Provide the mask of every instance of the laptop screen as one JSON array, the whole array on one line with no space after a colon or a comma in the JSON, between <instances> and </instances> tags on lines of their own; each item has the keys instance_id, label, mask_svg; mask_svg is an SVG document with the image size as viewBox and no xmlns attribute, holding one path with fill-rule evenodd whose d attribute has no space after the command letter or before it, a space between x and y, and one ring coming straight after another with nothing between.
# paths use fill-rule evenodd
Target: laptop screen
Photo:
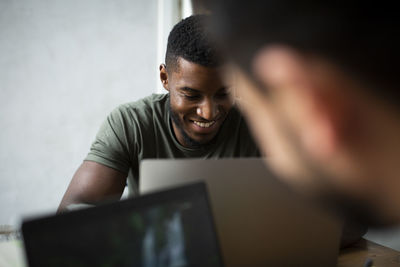
<instances>
[{"instance_id":1,"label":"laptop screen","mask_svg":"<svg viewBox=\"0 0 400 267\"><path fill-rule=\"evenodd\" d=\"M204 183L197 183L115 203L24 222L22 229L29 266L222 266L222 261Z\"/></svg>"}]
</instances>

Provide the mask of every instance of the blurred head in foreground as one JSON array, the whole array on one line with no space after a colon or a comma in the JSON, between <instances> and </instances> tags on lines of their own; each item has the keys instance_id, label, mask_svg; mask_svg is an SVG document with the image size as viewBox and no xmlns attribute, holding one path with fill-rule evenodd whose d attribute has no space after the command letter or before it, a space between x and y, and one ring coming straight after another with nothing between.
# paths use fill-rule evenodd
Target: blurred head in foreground
<instances>
[{"instance_id":1,"label":"blurred head in foreground","mask_svg":"<svg viewBox=\"0 0 400 267\"><path fill-rule=\"evenodd\" d=\"M232 62L232 79L236 79L236 93L243 111L263 152L273 156L267 162L278 175L298 188L310 192L324 192L338 200L359 218L372 224L386 225L400 222L400 96L398 76L399 52L399 22L395 7L390 4L375 3L308 1L229 1L220 0L213 3L214 20L211 27L223 49Z\"/></svg>"}]
</instances>

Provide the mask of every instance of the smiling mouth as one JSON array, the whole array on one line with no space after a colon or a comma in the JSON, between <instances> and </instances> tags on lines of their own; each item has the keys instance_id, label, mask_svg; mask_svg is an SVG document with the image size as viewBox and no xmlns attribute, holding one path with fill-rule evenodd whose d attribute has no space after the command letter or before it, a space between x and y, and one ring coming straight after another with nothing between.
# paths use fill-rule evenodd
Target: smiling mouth
<instances>
[{"instance_id":1,"label":"smiling mouth","mask_svg":"<svg viewBox=\"0 0 400 267\"><path fill-rule=\"evenodd\" d=\"M193 123L200 127L204 128L208 128L212 126L216 123L216 120L212 120L214 121L207 122L193 121Z\"/></svg>"}]
</instances>

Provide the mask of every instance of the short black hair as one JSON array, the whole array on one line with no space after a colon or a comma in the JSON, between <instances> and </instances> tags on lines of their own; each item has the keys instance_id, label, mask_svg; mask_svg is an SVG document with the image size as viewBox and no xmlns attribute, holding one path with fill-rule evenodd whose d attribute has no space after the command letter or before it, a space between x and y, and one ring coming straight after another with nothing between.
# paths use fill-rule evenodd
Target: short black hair
<instances>
[{"instance_id":1,"label":"short black hair","mask_svg":"<svg viewBox=\"0 0 400 267\"><path fill-rule=\"evenodd\" d=\"M209 15L193 15L182 20L174 26L169 35L168 40L165 61L168 71L175 69L179 57L194 63L207 67L218 67L221 63L221 59L217 50L215 43L210 37L207 30L206 23L209 19Z\"/></svg>"},{"instance_id":2,"label":"short black hair","mask_svg":"<svg viewBox=\"0 0 400 267\"><path fill-rule=\"evenodd\" d=\"M398 9L395 4L390 1L373 2L363 1L336 1L288 0L248 1L244 2L240 0L214 0L208 2L214 13L212 27L215 36L222 49L230 59L239 64L245 70L251 73L251 62L256 52L263 47L270 44L283 44L306 53L320 56L339 66L342 70L363 83L374 92L391 100L400 98L400 93L398 89L400 39Z\"/></svg>"}]
</instances>

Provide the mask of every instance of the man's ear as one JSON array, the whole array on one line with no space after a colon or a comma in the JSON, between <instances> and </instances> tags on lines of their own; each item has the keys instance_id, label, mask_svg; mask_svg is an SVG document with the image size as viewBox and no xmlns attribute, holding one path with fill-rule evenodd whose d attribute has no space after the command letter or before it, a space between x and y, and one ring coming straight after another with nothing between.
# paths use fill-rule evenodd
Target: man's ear
<instances>
[{"instance_id":1,"label":"man's ear","mask_svg":"<svg viewBox=\"0 0 400 267\"><path fill-rule=\"evenodd\" d=\"M160 79L163 86L167 91L169 91L168 78L168 74L166 69L166 65L164 64L160 64L159 68L160 72Z\"/></svg>"},{"instance_id":2,"label":"man's ear","mask_svg":"<svg viewBox=\"0 0 400 267\"><path fill-rule=\"evenodd\" d=\"M352 125L352 108L347 98L341 78L338 71L330 65L308 55L302 54L288 47L277 46L267 48L256 54L254 59L253 70L257 79L265 86L274 105L285 127L290 129L304 151L309 155L316 159L330 158L338 151L346 140L349 129Z\"/></svg>"}]
</instances>

